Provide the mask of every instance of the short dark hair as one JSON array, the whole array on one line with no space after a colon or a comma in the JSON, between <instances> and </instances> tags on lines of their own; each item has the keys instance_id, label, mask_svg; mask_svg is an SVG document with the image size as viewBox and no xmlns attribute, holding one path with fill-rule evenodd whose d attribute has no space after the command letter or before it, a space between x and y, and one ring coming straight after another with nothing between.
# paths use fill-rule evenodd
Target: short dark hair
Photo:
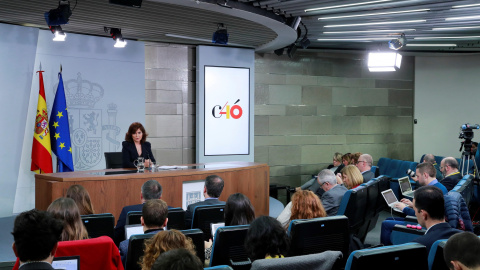
<instances>
[{"instance_id":1,"label":"short dark hair","mask_svg":"<svg viewBox=\"0 0 480 270\"><path fill-rule=\"evenodd\" d=\"M17 254L22 262L35 261L39 261L47 259L51 252L60 239L61 234L63 230L63 222L55 218L49 213L34 209L29 211L23 212L16 217L14 223L13 234Z\"/></svg>"},{"instance_id":2,"label":"short dark hair","mask_svg":"<svg viewBox=\"0 0 480 270\"><path fill-rule=\"evenodd\" d=\"M475 268L480 266L480 238L474 234L470 232L464 232L453 235L447 241L443 252L445 261L450 269L453 269L453 264L452 266L451 261L459 261L467 267L471 269Z\"/></svg>"},{"instance_id":3,"label":"short dark hair","mask_svg":"<svg viewBox=\"0 0 480 270\"><path fill-rule=\"evenodd\" d=\"M279 221L274 218L267 216L261 216L252 222L247 232L245 243L245 247L247 254L252 261L265 258L267 254L273 257L287 254L290 242L285 230L282 226Z\"/></svg>"},{"instance_id":4,"label":"short dark hair","mask_svg":"<svg viewBox=\"0 0 480 270\"><path fill-rule=\"evenodd\" d=\"M414 194L415 206L418 212L422 210L426 211L432 219L439 220L443 220L445 217L445 213L444 196L442 191L438 187L434 186L424 186L415 190Z\"/></svg>"},{"instance_id":5,"label":"short dark hair","mask_svg":"<svg viewBox=\"0 0 480 270\"><path fill-rule=\"evenodd\" d=\"M174 249L160 254L152 266L151 270L203 270L203 264L198 257L194 255L189 251L183 248L178 249Z\"/></svg>"},{"instance_id":6,"label":"short dark hair","mask_svg":"<svg viewBox=\"0 0 480 270\"><path fill-rule=\"evenodd\" d=\"M222 178L217 175L211 175L206 177L205 184L206 189L208 196L213 197L211 198L216 198L220 197L224 187L224 182Z\"/></svg>"},{"instance_id":7,"label":"short dark hair","mask_svg":"<svg viewBox=\"0 0 480 270\"><path fill-rule=\"evenodd\" d=\"M422 175L425 171L431 177L436 177L436 170L434 166L431 163L427 162L425 163L421 163L417 165L416 170L417 168Z\"/></svg>"},{"instance_id":8,"label":"short dark hair","mask_svg":"<svg viewBox=\"0 0 480 270\"><path fill-rule=\"evenodd\" d=\"M144 222L147 227L159 227L163 226L168 215L168 208L167 203L162 200L158 199L147 200L143 205L142 210L142 215Z\"/></svg>"},{"instance_id":9,"label":"short dark hair","mask_svg":"<svg viewBox=\"0 0 480 270\"><path fill-rule=\"evenodd\" d=\"M139 129L142 131L143 135L141 140L141 144L145 142L148 135L148 134L142 124L138 122L135 122L130 125L128 130L125 136L125 141L133 142L132 135L135 134L138 129Z\"/></svg>"},{"instance_id":10,"label":"short dark hair","mask_svg":"<svg viewBox=\"0 0 480 270\"><path fill-rule=\"evenodd\" d=\"M156 199L160 199L162 195L162 186L155 180L147 180L142 186L141 190L143 197L143 199L147 200Z\"/></svg>"},{"instance_id":11,"label":"short dark hair","mask_svg":"<svg viewBox=\"0 0 480 270\"><path fill-rule=\"evenodd\" d=\"M227 226L242 225L246 225L251 223L255 218L255 214L254 209L248 197L240 193L237 193L230 195L226 202L225 209L225 225Z\"/></svg>"}]
</instances>

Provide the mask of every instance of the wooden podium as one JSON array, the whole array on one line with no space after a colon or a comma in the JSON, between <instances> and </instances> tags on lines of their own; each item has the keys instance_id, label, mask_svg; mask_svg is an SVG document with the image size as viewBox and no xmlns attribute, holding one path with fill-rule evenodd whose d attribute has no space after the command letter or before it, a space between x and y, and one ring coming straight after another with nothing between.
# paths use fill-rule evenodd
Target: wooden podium
<instances>
[{"instance_id":1,"label":"wooden podium","mask_svg":"<svg viewBox=\"0 0 480 270\"><path fill-rule=\"evenodd\" d=\"M256 216L269 215L269 168L267 164L248 162L220 162L216 163L197 164L187 165L188 169L167 170L156 172L132 173L120 174L130 169L117 169L71 172L35 175L35 207L40 210L46 210L55 199L65 196L67 190L71 185L80 184L88 190L91 198L95 213L112 213L117 219L123 207L140 203L141 187L145 181L152 179L156 180L162 185L163 191L162 198L171 207L182 207L182 188L183 182L199 180L203 180L209 175L219 175L225 182L224 189L219 199L225 202L229 195L239 192L247 196L251 201L255 209Z\"/></svg>"}]
</instances>

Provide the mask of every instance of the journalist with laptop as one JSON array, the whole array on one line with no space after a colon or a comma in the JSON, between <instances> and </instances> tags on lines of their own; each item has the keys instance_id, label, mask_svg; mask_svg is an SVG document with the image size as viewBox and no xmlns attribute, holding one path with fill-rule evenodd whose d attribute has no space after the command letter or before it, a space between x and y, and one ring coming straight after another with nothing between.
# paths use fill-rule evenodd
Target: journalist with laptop
<instances>
[{"instance_id":1,"label":"journalist with laptop","mask_svg":"<svg viewBox=\"0 0 480 270\"><path fill-rule=\"evenodd\" d=\"M404 197L414 198L413 197L413 192L411 184L408 176L404 176L406 177L399 178L398 180L401 192Z\"/></svg>"}]
</instances>

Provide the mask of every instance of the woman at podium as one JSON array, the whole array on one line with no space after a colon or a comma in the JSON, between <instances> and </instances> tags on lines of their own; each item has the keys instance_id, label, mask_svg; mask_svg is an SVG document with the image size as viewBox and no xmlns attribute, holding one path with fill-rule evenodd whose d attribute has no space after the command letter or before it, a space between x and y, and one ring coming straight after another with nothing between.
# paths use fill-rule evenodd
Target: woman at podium
<instances>
[{"instance_id":1,"label":"woman at podium","mask_svg":"<svg viewBox=\"0 0 480 270\"><path fill-rule=\"evenodd\" d=\"M144 164L146 168L150 167L151 162L155 163L155 159L151 150L151 144L145 140L148 135L145 130L142 124L138 122L133 122L130 126L125 136L125 141L122 142L122 149L123 167L128 168L136 168L133 162L139 158L137 157L143 157L145 161L144 160Z\"/></svg>"}]
</instances>

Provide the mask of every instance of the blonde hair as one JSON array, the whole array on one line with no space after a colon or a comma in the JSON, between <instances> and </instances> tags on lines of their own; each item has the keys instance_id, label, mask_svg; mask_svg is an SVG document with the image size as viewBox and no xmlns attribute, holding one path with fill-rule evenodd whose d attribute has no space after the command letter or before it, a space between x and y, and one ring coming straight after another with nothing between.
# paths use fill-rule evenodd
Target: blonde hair
<instances>
[{"instance_id":1,"label":"blonde hair","mask_svg":"<svg viewBox=\"0 0 480 270\"><path fill-rule=\"evenodd\" d=\"M344 167L341 171L342 176L347 176L349 180L349 183L345 183L347 188L350 189L359 185L363 183L363 177L359 169L354 165L349 165Z\"/></svg>"},{"instance_id":2,"label":"blonde hair","mask_svg":"<svg viewBox=\"0 0 480 270\"><path fill-rule=\"evenodd\" d=\"M73 185L68 188L68 189L65 197L70 198L74 200L79 210L81 216L82 215L87 215L94 214L94 212L90 197L88 192L83 186L79 185Z\"/></svg>"},{"instance_id":3,"label":"blonde hair","mask_svg":"<svg viewBox=\"0 0 480 270\"><path fill-rule=\"evenodd\" d=\"M47 212L51 213L54 217L63 221L64 225L63 231L61 235L61 241L66 241L88 239L88 233L81 219L80 214L78 208L73 199L67 198L57 198L54 202L53 201L47 209Z\"/></svg>"},{"instance_id":4,"label":"blonde hair","mask_svg":"<svg viewBox=\"0 0 480 270\"><path fill-rule=\"evenodd\" d=\"M191 238L187 237L182 233L177 230L174 229L166 231L161 231L151 238L145 241L144 256L141 257L138 263L141 267L142 270L150 270L153 264L158 257L163 253L170 250L182 248L186 249L196 256L196 250Z\"/></svg>"}]
</instances>

